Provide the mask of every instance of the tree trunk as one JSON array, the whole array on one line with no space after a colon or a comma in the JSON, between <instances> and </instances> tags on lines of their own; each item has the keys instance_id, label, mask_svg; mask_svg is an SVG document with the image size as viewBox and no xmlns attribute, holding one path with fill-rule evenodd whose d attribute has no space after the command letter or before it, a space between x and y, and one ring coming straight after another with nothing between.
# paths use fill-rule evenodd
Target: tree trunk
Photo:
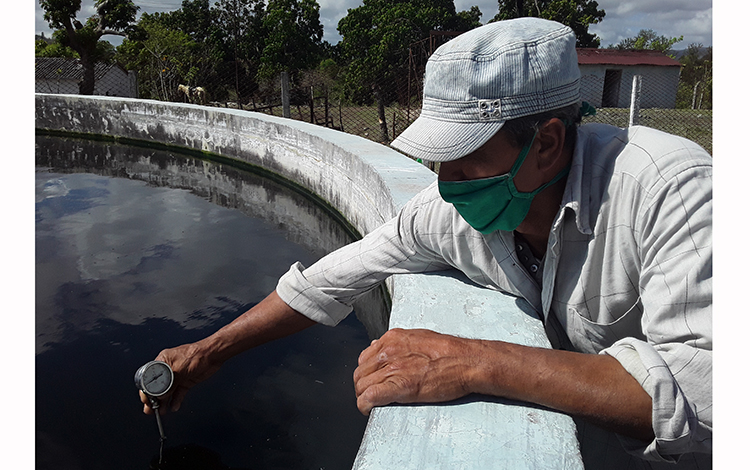
<instances>
[{"instance_id":1,"label":"tree trunk","mask_svg":"<svg viewBox=\"0 0 750 470\"><path fill-rule=\"evenodd\" d=\"M385 111L385 105L379 87L375 86L374 85L373 90L377 101L378 117L381 133L381 143L388 143L389 139L388 132L388 128L386 120Z\"/></svg>"},{"instance_id":2,"label":"tree trunk","mask_svg":"<svg viewBox=\"0 0 750 470\"><path fill-rule=\"evenodd\" d=\"M520 18L525 16L524 5L524 0L516 0L516 7L517 17Z\"/></svg>"},{"instance_id":3,"label":"tree trunk","mask_svg":"<svg viewBox=\"0 0 750 470\"><path fill-rule=\"evenodd\" d=\"M84 55L79 52L81 59L81 64L83 68L83 78L81 82L79 82L79 94L84 95L93 95L95 86L95 65L92 59L88 55Z\"/></svg>"}]
</instances>

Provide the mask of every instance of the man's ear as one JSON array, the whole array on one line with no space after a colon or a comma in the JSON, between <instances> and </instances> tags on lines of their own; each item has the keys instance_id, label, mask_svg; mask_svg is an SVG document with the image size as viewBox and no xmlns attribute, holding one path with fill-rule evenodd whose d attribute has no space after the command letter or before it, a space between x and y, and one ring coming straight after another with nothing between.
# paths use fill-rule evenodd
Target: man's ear
<instances>
[{"instance_id":1,"label":"man's ear","mask_svg":"<svg viewBox=\"0 0 750 470\"><path fill-rule=\"evenodd\" d=\"M556 173L562 169L568 162L568 157L565 151L565 136L566 132L565 125L559 118L553 118L540 125L535 142L538 168L543 171L547 171Z\"/></svg>"}]
</instances>

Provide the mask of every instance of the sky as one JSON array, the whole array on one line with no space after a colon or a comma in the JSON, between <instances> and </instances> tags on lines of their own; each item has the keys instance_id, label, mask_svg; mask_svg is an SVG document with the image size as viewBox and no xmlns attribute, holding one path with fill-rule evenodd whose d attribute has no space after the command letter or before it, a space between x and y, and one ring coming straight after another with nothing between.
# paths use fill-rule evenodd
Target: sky
<instances>
[{"instance_id":1,"label":"sky","mask_svg":"<svg viewBox=\"0 0 750 470\"><path fill-rule=\"evenodd\" d=\"M599 0L599 8L605 11L606 15L601 23L590 27L589 32L597 34L601 40L601 47L617 44L620 40L636 36L641 29L653 29L657 34L671 37L684 36L684 40L674 45L674 49L684 49L694 43L708 47L713 45L712 36L713 10L711 0ZM362 0L319 0L321 21L324 27L324 39L335 45L341 39L336 28L338 21L347 14L347 10L361 5ZM468 10L474 5L478 6L482 12L481 23L487 23L498 11L497 0L454 0L457 11ZM149 13L171 11L179 8L182 0L136 0L135 4L141 7L140 11ZM43 19L43 12L35 0L35 29L37 34L44 32L48 37L52 32ZM79 19L87 18L94 12L93 5L95 0L83 0ZM104 37L114 44L118 44L122 41L114 36Z\"/></svg>"}]
</instances>

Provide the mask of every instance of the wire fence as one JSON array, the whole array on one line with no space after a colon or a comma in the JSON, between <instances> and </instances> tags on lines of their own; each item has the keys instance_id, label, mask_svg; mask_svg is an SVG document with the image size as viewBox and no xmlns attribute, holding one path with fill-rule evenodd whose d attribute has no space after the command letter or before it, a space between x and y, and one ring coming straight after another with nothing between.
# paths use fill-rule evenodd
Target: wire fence
<instances>
[{"instance_id":1,"label":"wire fence","mask_svg":"<svg viewBox=\"0 0 750 470\"><path fill-rule=\"evenodd\" d=\"M632 71L611 69L603 73L586 73L582 69L581 95L583 100L587 101L597 108L596 115L584 118L583 123L600 122L623 128L635 125L647 126L690 139L712 153L712 109L701 109L710 90L700 84L688 86L681 77L679 69L665 70L655 67ZM690 106L684 106L689 99Z\"/></svg>"},{"instance_id":2,"label":"wire fence","mask_svg":"<svg viewBox=\"0 0 750 470\"><path fill-rule=\"evenodd\" d=\"M373 90L384 90L390 101L379 108L375 93L362 105L347 99L341 78L330 71L292 71L289 86L282 94L284 84L282 78L258 85L243 68L228 63L208 71L192 69L191 76L204 78L188 82L166 66L152 67L127 72L119 67L109 67L106 73L97 68L95 93L117 96L127 96L255 111L313 123L388 144L417 118L420 112L422 83L425 62L435 48L452 37L444 33L410 45L407 58L391 78L372 85ZM685 83L678 67L586 68L582 66L581 97L597 108L596 115L584 118L584 122L600 122L622 127L640 124L692 139L712 154L712 109L710 83ZM66 68L61 60L41 66L37 58L37 91L64 90L73 94L81 73L80 67L69 67L78 75L66 78ZM40 68L45 69L45 75L40 82Z\"/></svg>"},{"instance_id":3,"label":"wire fence","mask_svg":"<svg viewBox=\"0 0 750 470\"><path fill-rule=\"evenodd\" d=\"M634 125L647 126L690 139L712 153L712 109L701 109L701 100L705 100L706 90L693 86L689 87L691 94L686 98L680 94L685 87L674 74L646 73L640 74L626 73L621 77L616 100L611 96L614 92L594 76L582 76L581 98L596 107L596 115L583 118L583 123L598 122L624 128ZM292 106L289 117L330 127L386 144L390 142L418 117L421 107L421 93L411 91L405 103L394 102L384 108L385 123L380 116L376 105L358 106L347 102L324 84L310 84L308 93L308 102ZM261 111L280 116L284 116L280 101L278 106L270 107ZM696 106L676 107L680 99L692 101ZM411 85L421 88L421 79Z\"/></svg>"}]
</instances>

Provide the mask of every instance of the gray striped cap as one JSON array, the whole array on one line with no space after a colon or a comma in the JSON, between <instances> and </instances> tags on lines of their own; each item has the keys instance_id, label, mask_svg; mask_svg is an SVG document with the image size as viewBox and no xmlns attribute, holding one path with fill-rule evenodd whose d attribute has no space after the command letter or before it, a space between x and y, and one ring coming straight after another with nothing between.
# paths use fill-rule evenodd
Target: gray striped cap
<instances>
[{"instance_id":1,"label":"gray striped cap","mask_svg":"<svg viewBox=\"0 0 750 470\"><path fill-rule=\"evenodd\" d=\"M580 74L575 46L576 39L572 29L557 22L529 17L491 23L464 33L438 48L428 60L425 71L423 104L420 116L390 144L395 148L414 157L437 162L456 160L474 151L488 141L508 120L555 109L579 102Z\"/></svg>"}]
</instances>

